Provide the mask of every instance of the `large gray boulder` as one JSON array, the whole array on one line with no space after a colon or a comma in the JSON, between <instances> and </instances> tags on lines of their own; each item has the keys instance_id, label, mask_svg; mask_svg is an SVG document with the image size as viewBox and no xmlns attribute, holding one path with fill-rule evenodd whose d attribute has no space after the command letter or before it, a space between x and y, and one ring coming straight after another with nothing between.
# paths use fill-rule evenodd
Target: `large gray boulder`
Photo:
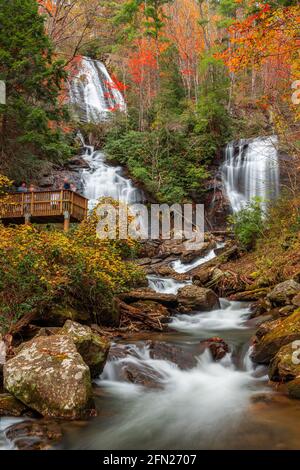
<instances>
[{"instance_id":1,"label":"large gray boulder","mask_svg":"<svg viewBox=\"0 0 300 470\"><path fill-rule=\"evenodd\" d=\"M271 302L276 306L284 305L292 303L292 299L300 292L300 284L292 279L283 282L275 286L268 296Z\"/></svg>"},{"instance_id":2,"label":"large gray boulder","mask_svg":"<svg viewBox=\"0 0 300 470\"><path fill-rule=\"evenodd\" d=\"M4 370L4 388L24 404L46 417L57 417L74 419L80 418L89 407L92 395L91 377L89 369L78 352L71 338L67 336L54 335L49 337L37 337L23 345L15 357L5 363Z\"/></svg>"},{"instance_id":3,"label":"large gray boulder","mask_svg":"<svg viewBox=\"0 0 300 470\"><path fill-rule=\"evenodd\" d=\"M84 325L68 320L58 334L69 336L73 341L79 353L82 357L84 361L89 367L93 378L99 376L102 372L104 368L109 350L110 346L110 342L103 336L94 331L88 326Z\"/></svg>"},{"instance_id":4,"label":"large gray boulder","mask_svg":"<svg viewBox=\"0 0 300 470\"><path fill-rule=\"evenodd\" d=\"M179 289L177 296L178 304L179 305L178 310L183 313L187 313L195 311L209 311L215 308L219 308L220 306L219 300L216 294L210 289L199 287L195 285L189 285Z\"/></svg>"}]
</instances>

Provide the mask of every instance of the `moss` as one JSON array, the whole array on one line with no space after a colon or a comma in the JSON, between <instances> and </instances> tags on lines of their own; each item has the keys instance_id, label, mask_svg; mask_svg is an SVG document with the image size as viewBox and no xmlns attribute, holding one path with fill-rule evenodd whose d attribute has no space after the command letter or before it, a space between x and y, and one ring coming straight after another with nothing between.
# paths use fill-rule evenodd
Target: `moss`
<instances>
[{"instance_id":1,"label":"moss","mask_svg":"<svg viewBox=\"0 0 300 470\"><path fill-rule=\"evenodd\" d=\"M300 340L300 309L297 309L294 313L280 322L279 322L277 326L268 333L258 342L256 346L252 357L256 362L261 363L269 363L282 346L284 346L290 343L295 340Z\"/></svg>"}]
</instances>

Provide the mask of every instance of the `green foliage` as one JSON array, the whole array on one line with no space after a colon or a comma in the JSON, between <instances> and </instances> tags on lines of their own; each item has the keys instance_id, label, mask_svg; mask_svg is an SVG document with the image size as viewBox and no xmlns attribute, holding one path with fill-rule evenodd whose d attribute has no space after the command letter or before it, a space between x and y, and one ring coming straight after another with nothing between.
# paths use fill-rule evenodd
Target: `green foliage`
<instances>
[{"instance_id":1,"label":"green foliage","mask_svg":"<svg viewBox=\"0 0 300 470\"><path fill-rule=\"evenodd\" d=\"M116 160L127 167L131 175L142 182L147 190L156 196L159 201L171 203L180 202L191 197L200 198L204 191L203 182L209 175L206 169L205 161L201 161L201 150L199 146L198 137L190 135L186 129L176 130L171 130L165 127L160 128L150 131L141 132L118 127L113 129L108 135L105 150L110 158Z\"/></svg>"},{"instance_id":2,"label":"green foliage","mask_svg":"<svg viewBox=\"0 0 300 470\"><path fill-rule=\"evenodd\" d=\"M254 200L249 203L242 209L237 213L229 217L229 221L233 226L234 232L237 239L240 243L244 249L250 250L254 248L257 239L263 235L264 223L263 211L261 205L261 201L259 198L255 198Z\"/></svg>"},{"instance_id":3,"label":"green foliage","mask_svg":"<svg viewBox=\"0 0 300 470\"><path fill-rule=\"evenodd\" d=\"M34 0L16 0L12 1L0 0L0 80L6 81L7 105L0 105L0 148L1 154L0 167L11 177L24 177L40 170L43 159L55 162L61 162L71 154L70 141L60 129L68 117L66 110L63 106L59 105L58 99L66 75L63 61L53 60L53 51L51 43L44 31L44 19L38 14L38 3Z\"/></svg>"}]
</instances>

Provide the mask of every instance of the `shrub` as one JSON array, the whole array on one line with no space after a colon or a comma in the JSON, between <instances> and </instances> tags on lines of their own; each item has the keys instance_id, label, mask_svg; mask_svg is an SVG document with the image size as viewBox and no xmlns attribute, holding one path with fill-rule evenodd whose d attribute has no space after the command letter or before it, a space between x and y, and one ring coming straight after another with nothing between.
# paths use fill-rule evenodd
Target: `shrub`
<instances>
[{"instance_id":1,"label":"shrub","mask_svg":"<svg viewBox=\"0 0 300 470\"><path fill-rule=\"evenodd\" d=\"M34 310L40 315L55 304L67 304L87 312L91 315L91 319L100 323L114 324L114 296L138 284L143 278L143 274L133 263L125 261L125 257L132 253L134 242L102 241L97 238L95 227L96 221L94 211L86 221L68 234L58 230L41 230L33 226L22 226L6 228L0 224L0 330L6 331L23 315Z\"/></svg>"},{"instance_id":2,"label":"shrub","mask_svg":"<svg viewBox=\"0 0 300 470\"><path fill-rule=\"evenodd\" d=\"M261 205L261 201L257 198L249 203L242 209L237 213L229 217L229 221L233 226L234 232L237 239L240 243L244 249L250 250L254 248L256 240L259 237L263 235L264 222L263 211Z\"/></svg>"}]
</instances>

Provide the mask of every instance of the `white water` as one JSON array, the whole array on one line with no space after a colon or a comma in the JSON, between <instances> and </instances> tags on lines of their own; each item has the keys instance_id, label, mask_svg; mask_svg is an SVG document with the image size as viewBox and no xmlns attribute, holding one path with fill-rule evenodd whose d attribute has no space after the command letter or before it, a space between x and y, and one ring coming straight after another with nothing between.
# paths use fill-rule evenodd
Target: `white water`
<instances>
[{"instance_id":1,"label":"white water","mask_svg":"<svg viewBox=\"0 0 300 470\"><path fill-rule=\"evenodd\" d=\"M177 294L178 290L183 287L187 285L192 284L192 281L184 281L180 282L173 279L168 278L164 278L157 276L153 275L149 275L148 278L149 283L149 287L156 291L156 292L168 294Z\"/></svg>"},{"instance_id":2,"label":"white water","mask_svg":"<svg viewBox=\"0 0 300 470\"><path fill-rule=\"evenodd\" d=\"M187 273L193 269L215 258L216 257L215 250L213 249L208 252L205 256L196 258L196 259L189 263L184 263L179 259L175 261L171 264L172 268L178 273ZM222 248L226 245L225 244L221 242L222 243L217 243L217 249Z\"/></svg>"},{"instance_id":3,"label":"white water","mask_svg":"<svg viewBox=\"0 0 300 470\"><path fill-rule=\"evenodd\" d=\"M224 299L220 299L221 308L210 312L202 312L190 315L180 314L173 318L170 327L178 331L188 333L192 335L199 335L200 333L221 331L228 330L234 330L247 329L246 323L250 314L250 310L241 302L231 302Z\"/></svg>"},{"instance_id":4,"label":"white water","mask_svg":"<svg viewBox=\"0 0 300 470\"><path fill-rule=\"evenodd\" d=\"M122 112L126 112L126 105L123 96L111 78L104 64L101 62L93 60L87 57L83 57L79 72L70 84L70 100L76 112L81 120L85 122L100 122L106 120L113 112L118 110Z\"/></svg>"},{"instance_id":5,"label":"white water","mask_svg":"<svg viewBox=\"0 0 300 470\"><path fill-rule=\"evenodd\" d=\"M131 180L122 176L122 167L114 167L107 164L105 156L102 152L96 151L91 147L86 147L85 159L88 163L90 168L83 171L82 177L85 190L84 189L84 194L89 200L89 204L91 208L95 206L100 197L110 197L114 199L126 203L128 205L143 201L143 196L140 190L134 187Z\"/></svg>"},{"instance_id":6,"label":"white water","mask_svg":"<svg viewBox=\"0 0 300 470\"><path fill-rule=\"evenodd\" d=\"M240 140L237 145L231 142L227 145L225 161L221 168L223 184L233 212L237 212L242 209L245 205L256 197L261 198L263 208L265 208L268 202L276 197L279 192L279 174L278 147L278 140L276 136L261 137L251 140Z\"/></svg>"}]
</instances>

